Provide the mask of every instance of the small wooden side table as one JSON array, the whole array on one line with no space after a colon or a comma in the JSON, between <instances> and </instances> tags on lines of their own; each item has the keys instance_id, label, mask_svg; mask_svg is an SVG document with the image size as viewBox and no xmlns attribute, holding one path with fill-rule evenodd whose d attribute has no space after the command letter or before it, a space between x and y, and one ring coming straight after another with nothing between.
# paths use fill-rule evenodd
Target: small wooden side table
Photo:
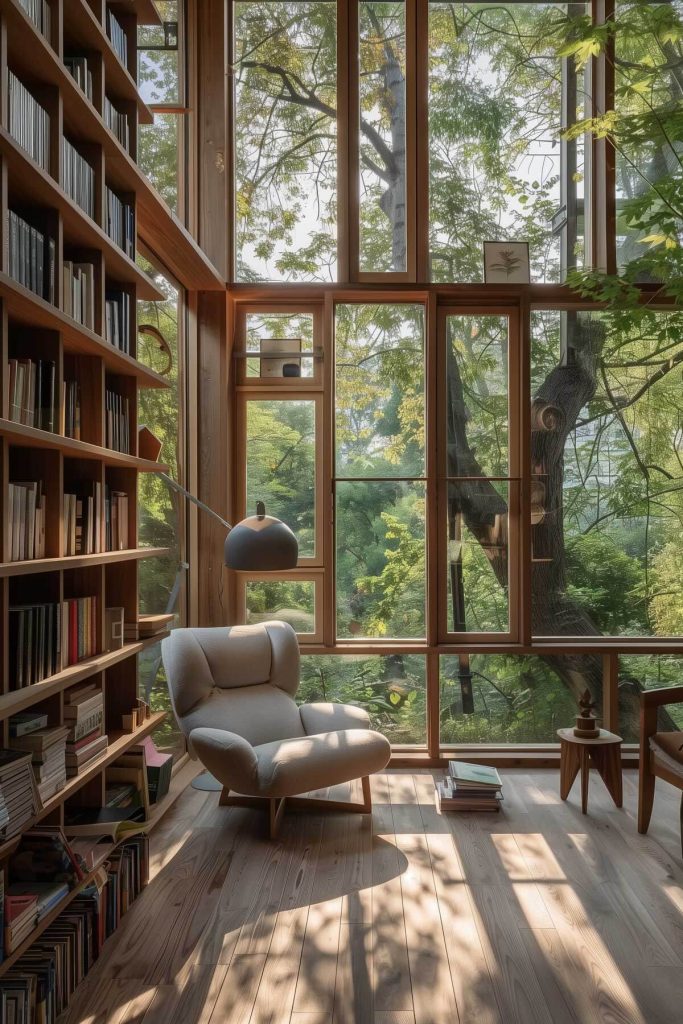
<instances>
[{"instance_id":1,"label":"small wooden side table","mask_svg":"<svg viewBox=\"0 0 683 1024\"><path fill-rule=\"evenodd\" d=\"M582 813L587 814L589 771L591 764L597 769L617 807L621 807L623 802L621 760L621 737L601 728L599 738L583 738L575 736L573 728L564 728L557 731L561 746L560 779L560 793L562 800L566 800L578 773L581 769L581 793Z\"/></svg>"}]
</instances>

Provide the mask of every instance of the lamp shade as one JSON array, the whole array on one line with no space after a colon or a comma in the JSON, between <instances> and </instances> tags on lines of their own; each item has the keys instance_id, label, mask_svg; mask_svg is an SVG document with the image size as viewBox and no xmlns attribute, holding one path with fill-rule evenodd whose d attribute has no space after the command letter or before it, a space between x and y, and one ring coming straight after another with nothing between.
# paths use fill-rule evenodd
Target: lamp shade
<instances>
[{"instance_id":1,"label":"lamp shade","mask_svg":"<svg viewBox=\"0 0 683 1024\"><path fill-rule=\"evenodd\" d=\"M294 534L287 525L278 519L267 515L263 503L258 502L256 515L248 517L235 525L226 537L224 549L224 563L228 568L238 571L267 572L291 569L296 567L298 558L298 543Z\"/></svg>"}]
</instances>

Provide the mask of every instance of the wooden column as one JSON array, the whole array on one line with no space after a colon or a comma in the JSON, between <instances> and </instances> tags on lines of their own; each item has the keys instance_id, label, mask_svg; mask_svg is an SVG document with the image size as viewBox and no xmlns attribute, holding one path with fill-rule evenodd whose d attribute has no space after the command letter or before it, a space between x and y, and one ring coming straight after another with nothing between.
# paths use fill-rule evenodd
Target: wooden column
<instances>
[{"instance_id":1,"label":"wooden column","mask_svg":"<svg viewBox=\"0 0 683 1024\"><path fill-rule=\"evenodd\" d=\"M230 5L218 3L199 3L197 7L196 40L197 68L198 141L199 145L197 186L198 240L204 251L224 277L228 277L229 184L227 171L229 132L227 116L228 102L228 90L227 9Z\"/></svg>"}]
</instances>

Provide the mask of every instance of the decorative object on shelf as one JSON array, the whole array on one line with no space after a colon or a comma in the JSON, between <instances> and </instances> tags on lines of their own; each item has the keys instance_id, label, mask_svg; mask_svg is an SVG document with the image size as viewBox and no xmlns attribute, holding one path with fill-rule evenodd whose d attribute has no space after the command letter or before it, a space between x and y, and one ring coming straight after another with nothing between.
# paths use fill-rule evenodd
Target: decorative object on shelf
<instances>
[{"instance_id":1,"label":"decorative object on shelf","mask_svg":"<svg viewBox=\"0 0 683 1024\"><path fill-rule=\"evenodd\" d=\"M586 739L597 738L600 734L600 730L597 726L596 718L592 713L592 709L596 706L589 689L586 689L580 699L579 704L581 711L576 720L576 725L573 731L575 736Z\"/></svg>"},{"instance_id":2,"label":"decorative object on shelf","mask_svg":"<svg viewBox=\"0 0 683 1024\"><path fill-rule=\"evenodd\" d=\"M530 284L529 242L484 241L484 279L487 284L495 283L512 284Z\"/></svg>"},{"instance_id":3,"label":"decorative object on shelf","mask_svg":"<svg viewBox=\"0 0 683 1024\"><path fill-rule=\"evenodd\" d=\"M138 451L139 457L153 462L157 462L163 445L147 426L141 424L138 429Z\"/></svg>"},{"instance_id":4,"label":"decorative object on shelf","mask_svg":"<svg viewBox=\"0 0 683 1024\"><path fill-rule=\"evenodd\" d=\"M105 652L109 652L123 647L124 641L124 607L111 607L105 609Z\"/></svg>"},{"instance_id":5,"label":"decorative object on shelf","mask_svg":"<svg viewBox=\"0 0 683 1024\"><path fill-rule=\"evenodd\" d=\"M173 356L168 343L161 332L154 325L148 324L141 324L137 326L138 335L148 335L154 338L158 344L159 350L165 354L166 358L166 364L160 369L155 371L162 376L166 376L169 374L173 364Z\"/></svg>"},{"instance_id":6,"label":"decorative object on shelf","mask_svg":"<svg viewBox=\"0 0 683 1024\"><path fill-rule=\"evenodd\" d=\"M591 765L597 769L617 807L622 807L621 737L600 728L596 738L587 738L574 735L574 729L566 728L557 731L561 747L560 774L560 794L562 800L566 800L577 774L581 770L581 793L582 813L587 814L589 772Z\"/></svg>"}]
</instances>

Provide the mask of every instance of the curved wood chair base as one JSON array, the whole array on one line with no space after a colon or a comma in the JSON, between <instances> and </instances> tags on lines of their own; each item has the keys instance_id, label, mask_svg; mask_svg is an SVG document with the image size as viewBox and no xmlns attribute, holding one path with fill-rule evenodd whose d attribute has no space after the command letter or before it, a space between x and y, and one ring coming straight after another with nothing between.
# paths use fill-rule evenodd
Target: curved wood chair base
<instances>
[{"instance_id":1,"label":"curved wood chair base","mask_svg":"<svg viewBox=\"0 0 683 1024\"><path fill-rule=\"evenodd\" d=\"M311 812L317 811L350 813L372 813L372 804L369 777L361 778L363 798L361 803L295 796L279 798L255 797L231 793L227 787L223 788L219 802L220 806L231 806L267 809L269 813L269 833L271 839L276 839L285 810Z\"/></svg>"}]
</instances>

